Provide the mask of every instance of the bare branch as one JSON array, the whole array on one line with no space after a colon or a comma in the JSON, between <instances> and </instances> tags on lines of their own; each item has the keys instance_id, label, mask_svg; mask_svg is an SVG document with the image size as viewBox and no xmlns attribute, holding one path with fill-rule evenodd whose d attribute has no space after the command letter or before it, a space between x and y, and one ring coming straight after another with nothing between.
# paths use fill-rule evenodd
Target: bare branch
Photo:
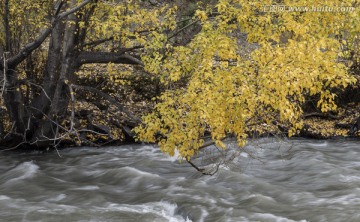
<instances>
[{"instance_id":1,"label":"bare branch","mask_svg":"<svg viewBox=\"0 0 360 222\"><path fill-rule=\"evenodd\" d=\"M10 33L9 16L10 15L9 8L9 0L5 0L5 11L4 18L5 34L5 42L6 40L5 45L6 43L5 47L5 51L10 51L10 40L11 42L10 38L11 34Z\"/></svg>"},{"instance_id":2,"label":"bare branch","mask_svg":"<svg viewBox=\"0 0 360 222\"><path fill-rule=\"evenodd\" d=\"M211 140L210 141L204 142L203 145L202 145L197 149L200 150L212 145L215 145L215 141ZM220 140L223 141L228 138L230 137L226 136Z\"/></svg>"},{"instance_id":3,"label":"bare branch","mask_svg":"<svg viewBox=\"0 0 360 222\"><path fill-rule=\"evenodd\" d=\"M71 86L76 89L80 89L92 92L93 93L97 94L103 98L107 100L117 107L119 110L120 111L126 114L126 115L137 123L141 123L141 120L137 117L135 116L122 105L116 100L107 94L95 88L88 86L84 86L76 85L72 84Z\"/></svg>"},{"instance_id":4,"label":"bare branch","mask_svg":"<svg viewBox=\"0 0 360 222\"><path fill-rule=\"evenodd\" d=\"M47 94L45 89L40 85L32 82L28 80L24 80L19 82L22 83L27 84L40 88L41 90L44 94L46 98L50 101L51 101L51 99L48 94Z\"/></svg>"},{"instance_id":5,"label":"bare branch","mask_svg":"<svg viewBox=\"0 0 360 222\"><path fill-rule=\"evenodd\" d=\"M57 16L59 13L61 9L64 4L64 1L62 0L58 0L58 1L55 5L54 10L55 8L55 14L53 15Z\"/></svg>"},{"instance_id":6,"label":"bare branch","mask_svg":"<svg viewBox=\"0 0 360 222\"><path fill-rule=\"evenodd\" d=\"M217 165L216 171L212 173L208 172L205 172L207 171L203 168L200 168L198 167L193 163L189 160L187 160L188 163L199 172L203 174L204 175L209 175L211 176L215 174L218 170L219 165L218 167Z\"/></svg>"},{"instance_id":7,"label":"bare branch","mask_svg":"<svg viewBox=\"0 0 360 222\"><path fill-rule=\"evenodd\" d=\"M83 52L81 53L80 53L77 59L77 62L79 65L91 63L109 63L109 62L121 64L128 64L143 65L142 61L130 55L122 53L104 52Z\"/></svg>"},{"instance_id":8,"label":"bare branch","mask_svg":"<svg viewBox=\"0 0 360 222\"><path fill-rule=\"evenodd\" d=\"M75 7L58 15L56 18L56 20L60 20L73 13L79 10L85 6L92 1L90 0L86 0L82 2L82 3Z\"/></svg>"},{"instance_id":9,"label":"bare branch","mask_svg":"<svg viewBox=\"0 0 360 222\"><path fill-rule=\"evenodd\" d=\"M3 96L5 90L7 78L6 77L7 68L6 57L7 53L5 52L3 56L3 83L1 92L1 96Z\"/></svg>"},{"instance_id":10,"label":"bare branch","mask_svg":"<svg viewBox=\"0 0 360 222\"><path fill-rule=\"evenodd\" d=\"M74 95L73 88L72 84L70 84L69 87L71 102L71 110L70 125L71 125L70 127L70 131L73 131L74 126L75 110L75 99Z\"/></svg>"},{"instance_id":11,"label":"bare branch","mask_svg":"<svg viewBox=\"0 0 360 222\"><path fill-rule=\"evenodd\" d=\"M84 47L91 46L95 46L99 45L108 41L111 41L115 38L113 37L108 37L110 38L101 39L90 42L84 43L83 47L84 45Z\"/></svg>"},{"instance_id":12,"label":"bare branch","mask_svg":"<svg viewBox=\"0 0 360 222\"><path fill-rule=\"evenodd\" d=\"M169 37L167 38L170 39L174 37L181 32L191 26L197 23L198 22L200 21L198 19L189 24L183 27L177 31Z\"/></svg>"}]
</instances>

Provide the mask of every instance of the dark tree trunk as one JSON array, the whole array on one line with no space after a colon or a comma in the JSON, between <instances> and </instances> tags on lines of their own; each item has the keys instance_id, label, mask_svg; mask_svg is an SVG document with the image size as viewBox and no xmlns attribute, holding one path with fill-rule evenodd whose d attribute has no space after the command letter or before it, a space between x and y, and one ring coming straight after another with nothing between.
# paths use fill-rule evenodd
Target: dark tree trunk
<instances>
[{"instance_id":1,"label":"dark tree trunk","mask_svg":"<svg viewBox=\"0 0 360 222\"><path fill-rule=\"evenodd\" d=\"M47 65L45 72L44 86L44 90L34 103L35 110L41 111L36 114L37 118L46 114L46 119L41 122L31 140L33 143L39 141L46 141L46 142L36 143L41 146L48 146L48 143L52 142L51 140L47 140L47 138L56 139L59 130L58 127L61 120L65 118L66 113L69 101L69 92L67 82L74 79L75 65L75 42L77 27L77 17L73 14L69 14L66 24L58 23L56 27L53 29L49 49ZM72 1L71 6L75 5L77 1Z\"/></svg>"},{"instance_id":2,"label":"dark tree trunk","mask_svg":"<svg viewBox=\"0 0 360 222\"><path fill-rule=\"evenodd\" d=\"M34 100L31 107L35 118L41 118L49 111L52 99L54 95L57 81L59 78L61 66L61 61L58 56L62 54L61 44L63 41L64 30L65 26L64 23L58 23L54 28L51 34L46 66L44 72L44 90L42 90L40 95L36 98Z\"/></svg>"},{"instance_id":3,"label":"dark tree trunk","mask_svg":"<svg viewBox=\"0 0 360 222\"><path fill-rule=\"evenodd\" d=\"M4 99L5 105L10 115L10 117L15 127L14 129L15 133L22 134L26 133L25 132L26 128L25 120L26 118L23 98L20 89L19 80L18 82L17 74L14 67L5 67L6 73L6 82L5 86Z\"/></svg>"},{"instance_id":4,"label":"dark tree trunk","mask_svg":"<svg viewBox=\"0 0 360 222\"><path fill-rule=\"evenodd\" d=\"M5 10L4 17L5 35L5 51L8 52L10 51L11 39L10 27L9 22L9 0L5 0L4 6Z\"/></svg>"},{"instance_id":5,"label":"dark tree trunk","mask_svg":"<svg viewBox=\"0 0 360 222\"><path fill-rule=\"evenodd\" d=\"M83 64L94 63L117 63L142 65L141 60L125 53L134 49L124 49L123 51L115 53L109 52L91 52L83 51L83 48L87 31L86 28L79 29L78 23L80 19L87 25L97 4L94 4L85 11L84 6L91 2L96 3L96 0L85 0L79 5L77 0L71 0L66 3L63 0L55 9L55 14L51 21L51 26L43 31L34 41L29 43L22 48L10 53L9 58L5 58L0 64L0 69L6 74L2 77L6 84L3 96L6 107L13 127L10 134L14 135L7 137L8 146L10 140L11 146L17 146L21 144L26 144L35 145L42 148L50 146L59 140L60 131L64 131L69 130L61 127L61 122L65 119L71 119L68 114L68 107L71 96L72 87L76 88L76 73ZM21 84L16 71L18 65L31 55L34 50L40 47L50 35L46 64L42 73L43 74L42 83L36 83L38 91L35 94L33 89L31 93L27 92L25 98L22 93ZM118 109L128 115L130 119L136 119L133 115L109 96L95 89L83 88L77 85L77 89L82 89L94 92L103 98L117 105ZM6 46L0 46L0 51L6 51L11 50L10 29L6 28L9 21L4 18L6 35ZM0 122L0 136L3 131L3 128ZM24 98L33 100L24 102ZM79 11L77 17L73 12ZM137 118L136 123L141 122ZM5 5L10 1L6 0ZM66 19L65 23L62 19Z\"/></svg>"}]
</instances>

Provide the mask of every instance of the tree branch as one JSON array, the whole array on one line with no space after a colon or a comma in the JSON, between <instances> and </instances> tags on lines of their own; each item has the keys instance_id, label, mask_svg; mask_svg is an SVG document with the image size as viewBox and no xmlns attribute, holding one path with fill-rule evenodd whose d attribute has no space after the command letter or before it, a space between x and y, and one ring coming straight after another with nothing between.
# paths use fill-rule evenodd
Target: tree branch
<instances>
[{"instance_id":1,"label":"tree branch","mask_svg":"<svg viewBox=\"0 0 360 222\"><path fill-rule=\"evenodd\" d=\"M71 83L69 86L70 93L71 103L71 109L70 126L70 132L72 132L74 128L75 122L74 124L75 120L74 122L75 116L75 99L73 90L73 86Z\"/></svg>"},{"instance_id":2,"label":"tree branch","mask_svg":"<svg viewBox=\"0 0 360 222\"><path fill-rule=\"evenodd\" d=\"M4 18L5 34L5 51L10 51L10 38L11 34L10 34L9 17L10 14L9 9L9 0L5 0L5 11Z\"/></svg>"},{"instance_id":3,"label":"tree branch","mask_svg":"<svg viewBox=\"0 0 360 222\"><path fill-rule=\"evenodd\" d=\"M71 9L60 14L52 19L50 27L45 30L32 42L27 44L24 48L19 51L17 55L14 56L8 60L8 65L9 67L13 67L17 65L23 61L30 53L39 47L50 34L57 23L64 18L69 15L77 11L89 3L90 3L91 0L86 0L79 5Z\"/></svg>"},{"instance_id":4,"label":"tree branch","mask_svg":"<svg viewBox=\"0 0 360 222\"><path fill-rule=\"evenodd\" d=\"M119 110L120 111L124 113L138 124L142 123L141 122L141 120L137 117L135 116L122 105L116 100L107 94L95 88L88 86L83 86L71 84L71 87L78 89L84 90L97 94L103 98L107 100L118 108Z\"/></svg>"},{"instance_id":5,"label":"tree branch","mask_svg":"<svg viewBox=\"0 0 360 222\"><path fill-rule=\"evenodd\" d=\"M94 3L88 10L84 10L84 13L81 14L82 19L85 23L84 22L84 27L79 27L78 44L79 45L83 47L84 44L86 39L87 33L89 30L89 26L91 19L90 19L91 17L94 13L97 6L97 4L96 4L98 0L96 0Z\"/></svg>"},{"instance_id":6,"label":"tree branch","mask_svg":"<svg viewBox=\"0 0 360 222\"><path fill-rule=\"evenodd\" d=\"M197 149L199 150L203 149L209 147L207 146L215 145L215 141L211 140L208 141L203 143L203 145L202 145ZM225 136L225 137L220 140L222 141L228 138L228 136Z\"/></svg>"},{"instance_id":7,"label":"tree branch","mask_svg":"<svg viewBox=\"0 0 360 222\"><path fill-rule=\"evenodd\" d=\"M95 46L99 45L108 41L112 41L114 39L113 35L112 37L110 37L102 39L97 40L90 42L84 43L83 46L86 47L91 46Z\"/></svg>"},{"instance_id":8,"label":"tree branch","mask_svg":"<svg viewBox=\"0 0 360 222\"><path fill-rule=\"evenodd\" d=\"M55 8L55 12L54 14L56 17L59 13L61 9L64 4L64 1L62 0L58 0L58 1L55 5L54 10Z\"/></svg>"},{"instance_id":9,"label":"tree branch","mask_svg":"<svg viewBox=\"0 0 360 222\"><path fill-rule=\"evenodd\" d=\"M109 63L109 62L121 64L128 64L143 65L142 61L130 55L126 54L122 53L124 52L119 53L109 52L81 52L77 58L77 62L79 65L91 63Z\"/></svg>"},{"instance_id":10,"label":"tree branch","mask_svg":"<svg viewBox=\"0 0 360 222\"><path fill-rule=\"evenodd\" d=\"M93 0L86 0L82 2L82 3L75 7L58 15L56 19L56 20L60 20L73 13L79 10L85 6Z\"/></svg>"},{"instance_id":11,"label":"tree branch","mask_svg":"<svg viewBox=\"0 0 360 222\"><path fill-rule=\"evenodd\" d=\"M198 22L200 21L197 19L196 20L189 24L183 27L177 31L169 37L167 38L170 39L174 37L184 30L193 25L197 23Z\"/></svg>"},{"instance_id":12,"label":"tree branch","mask_svg":"<svg viewBox=\"0 0 360 222\"><path fill-rule=\"evenodd\" d=\"M218 169L219 166L218 165L216 171L212 173L208 172L205 172L207 171L203 168L200 168L198 167L193 163L189 160L187 160L188 163L199 172L204 175L209 175L211 176L215 174L218 170Z\"/></svg>"},{"instance_id":13,"label":"tree branch","mask_svg":"<svg viewBox=\"0 0 360 222\"><path fill-rule=\"evenodd\" d=\"M6 58L7 52L5 52L3 56L3 68L2 66L3 70L2 69L3 73L3 78L2 82L3 80L2 85L1 95L2 97L5 91L6 83L7 80L6 75L7 69Z\"/></svg>"}]
</instances>

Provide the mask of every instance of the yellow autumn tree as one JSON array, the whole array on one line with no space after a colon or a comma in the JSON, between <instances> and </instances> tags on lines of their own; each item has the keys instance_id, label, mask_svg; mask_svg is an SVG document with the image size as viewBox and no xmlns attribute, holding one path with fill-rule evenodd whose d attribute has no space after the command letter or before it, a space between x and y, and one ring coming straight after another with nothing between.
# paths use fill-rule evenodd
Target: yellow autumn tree
<instances>
[{"instance_id":1,"label":"yellow autumn tree","mask_svg":"<svg viewBox=\"0 0 360 222\"><path fill-rule=\"evenodd\" d=\"M151 40L146 43L145 49L147 53L142 57L146 70L159 78L168 88L159 98L153 112L143 117L144 124L136 129L139 139L148 142L158 142L161 150L171 155L177 150L182 158L190 160L204 143L204 134L208 131L217 146L224 148L227 146L222 141L227 135L235 135L240 147L244 146L252 126L261 124L269 126L273 124L275 118L288 127L288 136L296 134L302 127L302 106L307 95L318 96L317 106L324 112L336 109L334 88L344 88L357 81L348 72L348 67L340 61L346 60L348 51L343 48L352 49L359 42L360 20L359 2L350 0L312 1L310 6L308 1L303 0L293 1L262 1L220 0L213 6L200 6L193 16L201 25L203 29L186 45L175 46L169 43L169 39L161 32L153 31ZM246 33L248 42L257 46L247 57L241 51L238 36L242 32ZM173 87L180 81L187 81L180 87ZM331 11L320 10L326 7L331 8Z\"/></svg>"},{"instance_id":2,"label":"yellow autumn tree","mask_svg":"<svg viewBox=\"0 0 360 222\"><path fill-rule=\"evenodd\" d=\"M150 33L172 31L176 24L174 13L176 8L174 4L159 4L153 5L148 1L128 0L109 0L104 1L94 0L36 0L32 1L18 0L0 0L0 7L0 79L0 150L4 147L16 148L21 147L35 147L40 148L57 147L62 141L71 140L75 146L87 140L83 132L95 132L93 127L89 127L92 120L88 118L87 122L78 116L80 109L86 109L75 105L91 103L92 107L108 105L113 107L132 121L131 128L140 120L126 109L123 101L120 101L98 84L92 84L88 82L99 82L93 72L101 73L101 78L113 79L121 83L122 77L129 74L133 66L143 67L140 56L147 41L152 38ZM97 124L109 124L108 119L102 118ZM117 123L118 130L122 132L121 126ZM106 129L104 134L112 134ZM91 81L80 81L87 78Z\"/></svg>"},{"instance_id":3,"label":"yellow autumn tree","mask_svg":"<svg viewBox=\"0 0 360 222\"><path fill-rule=\"evenodd\" d=\"M143 125L137 128L139 139L150 142L158 141L162 150L172 155L177 149L184 158L190 159L203 144L203 135L209 131L213 140L218 146L225 147L221 140L229 135L235 135L242 147L253 126L260 125L272 127L274 118L289 128L290 137L301 128L302 105L307 95L317 96L320 109L325 112L336 108L332 89L345 87L356 82L348 73L347 66L342 62L351 57L354 62L359 60L359 10L356 1L315 1L310 4L305 1L232 1L228 0L198 1L185 5L191 1L87 0L36 0L32 1L18 0L1 0L0 5L0 69L4 74L0 75L1 91L0 102L2 117L0 121L0 147L35 146L39 148L55 147L65 139L81 140L80 130L86 130L77 125L78 111L75 103L80 102L96 104L104 99L136 124L139 120L122 103L121 99L116 99L99 84L90 84L82 79L97 81L92 71L98 71L102 78L114 79L121 85L136 67L160 81L162 95L155 99L157 104L153 112L143 118ZM247 41L255 49L249 54L243 54L239 36L247 33ZM311 12L312 6L339 9L332 12ZM345 7L352 7L356 10L344 11ZM102 124L110 122L103 118Z\"/></svg>"}]
</instances>

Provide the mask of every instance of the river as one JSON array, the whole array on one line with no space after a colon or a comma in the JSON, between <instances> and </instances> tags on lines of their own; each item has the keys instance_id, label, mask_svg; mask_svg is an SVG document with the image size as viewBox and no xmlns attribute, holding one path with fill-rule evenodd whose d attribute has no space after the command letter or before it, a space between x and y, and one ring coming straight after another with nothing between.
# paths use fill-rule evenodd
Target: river
<instances>
[{"instance_id":1,"label":"river","mask_svg":"<svg viewBox=\"0 0 360 222\"><path fill-rule=\"evenodd\" d=\"M239 150L233 142L229 142L229 152L221 152L212 147L204 154L199 154L193 163L203 165L209 170L215 165L209 163L228 159L213 176L203 176L185 162L179 163L176 157L169 157L159 151L157 147L150 145L131 145L95 149L87 147L63 149L58 152L36 153L0 153L0 221L7 221L150 221L172 221L232 221L236 222L247 221L278 221L282 222L295 221L360 221L360 141L350 140L309 140L301 139L286 141L278 141L274 139L253 140L244 150Z\"/></svg>"}]
</instances>

